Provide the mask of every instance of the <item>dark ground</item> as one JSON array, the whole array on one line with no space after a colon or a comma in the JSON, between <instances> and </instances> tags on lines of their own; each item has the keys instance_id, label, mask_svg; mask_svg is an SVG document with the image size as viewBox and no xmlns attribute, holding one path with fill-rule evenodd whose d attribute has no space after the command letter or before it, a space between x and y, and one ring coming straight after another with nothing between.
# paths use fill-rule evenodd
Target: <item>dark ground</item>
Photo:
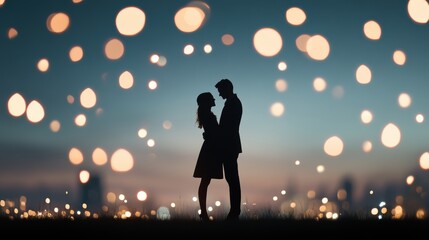
<instances>
[{"instance_id":1,"label":"dark ground","mask_svg":"<svg viewBox=\"0 0 429 240\"><path fill-rule=\"evenodd\" d=\"M343 220L271 220L267 219L261 220L242 220L235 222L215 221L204 223L194 220L157 220L129 219L125 220L108 218L109 219L34 219L18 220L0 219L0 229L3 235L9 233L20 238L26 236L30 237L67 238L82 238L106 236L110 239L115 238L131 237L139 239L149 238L156 239L170 237L188 237L188 239L204 239L237 237L264 238L272 236L281 239L307 239L311 237L317 239L347 239L351 238L374 239L378 238L428 239L429 233L429 220L355 220L351 219Z\"/></svg>"}]
</instances>

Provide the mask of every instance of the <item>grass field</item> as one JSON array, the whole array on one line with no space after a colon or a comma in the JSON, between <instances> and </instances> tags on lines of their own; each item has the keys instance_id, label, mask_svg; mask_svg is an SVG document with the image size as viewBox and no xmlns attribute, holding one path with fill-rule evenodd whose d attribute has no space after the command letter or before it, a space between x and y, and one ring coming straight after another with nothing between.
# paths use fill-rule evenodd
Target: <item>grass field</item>
<instances>
[{"instance_id":1,"label":"grass field","mask_svg":"<svg viewBox=\"0 0 429 240\"><path fill-rule=\"evenodd\" d=\"M408 239L424 239L428 236L429 220L365 220L353 219L319 220L268 219L258 220L242 220L234 222L218 221L212 221L205 223L195 220L156 220L134 219L114 219L110 218L94 219L20 219L10 220L5 218L0 220L0 228L3 234L7 232L19 237L53 237L58 238L63 237L86 238L91 236L98 237L131 237L141 239L147 238L184 237L195 239L218 238L222 237L227 238L229 234L233 237L277 237L281 239L307 239L311 237L319 239L333 239L362 238L367 239L386 238L390 237Z\"/></svg>"}]
</instances>

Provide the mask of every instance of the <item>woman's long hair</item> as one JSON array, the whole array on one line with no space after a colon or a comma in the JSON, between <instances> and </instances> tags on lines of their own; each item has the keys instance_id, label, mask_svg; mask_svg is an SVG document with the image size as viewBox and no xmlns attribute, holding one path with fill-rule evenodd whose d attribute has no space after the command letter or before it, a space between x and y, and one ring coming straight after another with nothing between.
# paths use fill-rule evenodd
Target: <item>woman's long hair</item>
<instances>
[{"instance_id":1,"label":"woman's long hair","mask_svg":"<svg viewBox=\"0 0 429 240\"><path fill-rule=\"evenodd\" d=\"M210 111L210 101L214 98L210 92L205 92L198 95L197 100L198 107L196 115L196 123L198 128L203 128L203 124L201 121L201 114L203 114L204 110ZM209 111L211 112L210 113L214 115L213 112Z\"/></svg>"}]
</instances>

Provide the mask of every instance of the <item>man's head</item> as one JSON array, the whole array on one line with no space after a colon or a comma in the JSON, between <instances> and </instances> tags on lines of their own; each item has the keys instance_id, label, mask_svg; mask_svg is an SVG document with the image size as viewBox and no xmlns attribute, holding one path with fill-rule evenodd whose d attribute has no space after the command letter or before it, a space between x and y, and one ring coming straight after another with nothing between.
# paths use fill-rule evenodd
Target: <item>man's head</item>
<instances>
[{"instance_id":1,"label":"man's head","mask_svg":"<svg viewBox=\"0 0 429 240\"><path fill-rule=\"evenodd\" d=\"M228 98L229 96L233 95L233 86L232 82L228 79L222 79L217 83L216 83L215 87L216 87L219 93L219 97L220 96L224 99Z\"/></svg>"}]
</instances>

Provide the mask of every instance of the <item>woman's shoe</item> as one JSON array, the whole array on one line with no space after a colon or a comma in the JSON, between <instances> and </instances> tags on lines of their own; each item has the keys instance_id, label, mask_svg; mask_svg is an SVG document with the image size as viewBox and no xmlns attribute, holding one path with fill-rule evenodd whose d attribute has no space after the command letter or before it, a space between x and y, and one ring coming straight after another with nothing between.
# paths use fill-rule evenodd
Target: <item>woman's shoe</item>
<instances>
[{"instance_id":1,"label":"woman's shoe","mask_svg":"<svg viewBox=\"0 0 429 240\"><path fill-rule=\"evenodd\" d=\"M209 222L210 220L209 216L206 214L199 214L200 220L203 222Z\"/></svg>"}]
</instances>

